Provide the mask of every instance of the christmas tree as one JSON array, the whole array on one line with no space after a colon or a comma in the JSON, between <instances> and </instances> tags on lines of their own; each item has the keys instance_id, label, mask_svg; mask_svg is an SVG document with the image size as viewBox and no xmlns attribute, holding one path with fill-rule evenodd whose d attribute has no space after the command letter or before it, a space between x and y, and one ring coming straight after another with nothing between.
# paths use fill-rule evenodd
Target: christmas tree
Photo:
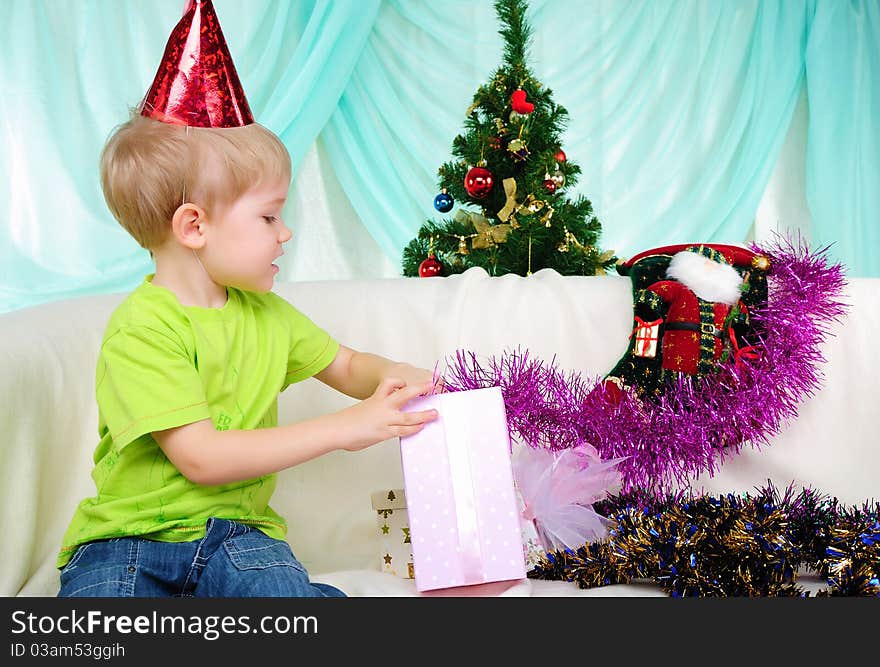
<instances>
[{"instance_id":1,"label":"christmas tree","mask_svg":"<svg viewBox=\"0 0 880 667\"><path fill-rule=\"evenodd\" d=\"M570 200L565 193L576 183L581 170L563 151L560 138L568 119L568 111L552 101L552 91L533 78L525 62L532 29L525 19L526 0L496 0L495 7L505 45L502 65L489 83L478 88L466 113L465 131L454 138L451 152L456 159L443 164L438 171L440 191L433 204L440 213L451 213L456 201L461 205L452 217L438 222L429 219L403 251L403 276L427 276L458 274L477 265L493 276L514 273L525 276L543 268L552 268L564 275L600 275L615 264L614 252L597 248L602 223L594 216L591 202L582 196Z\"/></svg>"}]
</instances>

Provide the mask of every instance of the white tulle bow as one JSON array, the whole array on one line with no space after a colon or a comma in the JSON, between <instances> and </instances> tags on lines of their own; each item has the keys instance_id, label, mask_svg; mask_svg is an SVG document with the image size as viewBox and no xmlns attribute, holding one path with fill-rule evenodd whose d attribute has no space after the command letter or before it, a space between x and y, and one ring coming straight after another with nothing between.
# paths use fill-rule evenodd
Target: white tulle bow
<instances>
[{"instance_id":1,"label":"white tulle bow","mask_svg":"<svg viewBox=\"0 0 880 667\"><path fill-rule=\"evenodd\" d=\"M545 551L570 549L575 550L586 543L603 539L612 522L594 511L592 504L619 489L621 479L616 467L624 458L602 460L595 449L588 444L556 452L522 446L513 458L513 471L515 482L523 502L523 517L533 523Z\"/></svg>"}]
</instances>

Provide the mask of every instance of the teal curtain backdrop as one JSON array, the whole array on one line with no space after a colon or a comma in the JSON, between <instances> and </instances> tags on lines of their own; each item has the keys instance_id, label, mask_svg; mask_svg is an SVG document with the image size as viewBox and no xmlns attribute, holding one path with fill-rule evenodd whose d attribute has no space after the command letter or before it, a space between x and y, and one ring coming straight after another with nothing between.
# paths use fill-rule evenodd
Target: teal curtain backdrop
<instances>
[{"instance_id":1,"label":"teal curtain backdrop","mask_svg":"<svg viewBox=\"0 0 880 667\"><path fill-rule=\"evenodd\" d=\"M563 149L584 170L576 190L590 198L603 225L602 245L625 257L659 244L693 241L745 242L801 94L805 88L808 111L805 187L813 246L831 245L830 256L846 264L850 276L880 275L880 0L531 0L529 18L535 33L529 60L534 74L571 113ZM394 264L426 218L435 217L436 169L447 159L473 94L500 63L501 41L491 0L213 0L255 117L278 134L291 151L295 170L317 138L322 140L342 187L372 238ZM3 0L0 13L0 313L60 298L131 289L152 269L148 255L111 219L100 191L96 160L107 136L139 102L153 78L170 31L180 16L184 0ZM780 228L798 228L798 220L779 220Z\"/></svg>"}]
</instances>

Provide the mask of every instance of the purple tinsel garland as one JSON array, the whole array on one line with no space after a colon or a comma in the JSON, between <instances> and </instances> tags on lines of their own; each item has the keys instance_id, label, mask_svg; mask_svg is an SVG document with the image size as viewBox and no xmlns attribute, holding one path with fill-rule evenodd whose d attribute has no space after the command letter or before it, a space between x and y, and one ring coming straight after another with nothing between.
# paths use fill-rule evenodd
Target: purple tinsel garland
<instances>
[{"instance_id":1,"label":"purple tinsel garland","mask_svg":"<svg viewBox=\"0 0 880 667\"><path fill-rule=\"evenodd\" d=\"M511 436L529 446L558 450L586 443L595 447L603 459L627 457L618 467L622 477L622 491L641 488L664 493L704 472L714 474L725 457L738 453L745 443L759 448L770 440L785 422L796 417L799 403L814 393L822 377L819 365L825 361L819 348L833 321L841 319L847 307L839 300L846 282L841 264L829 265L825 256L828 247L812 254L803 241L780 240L765 248L752 243L751 250L770 258L767 305L750 312L754 330L766 332L763 338L746 341L760 350L759 358L746 360L744 364L720 363L715 374L702 379L681 378L654 402L644 402L627 389L617 406L604 400L602 378L587 379L577 372L563 373L554 363L529 358L528 352L507 352L482 366L473 353L459 350L448 363L444 378L447 390L456 391L498 386L502 388Z\"/></svg>"}]
</instances>

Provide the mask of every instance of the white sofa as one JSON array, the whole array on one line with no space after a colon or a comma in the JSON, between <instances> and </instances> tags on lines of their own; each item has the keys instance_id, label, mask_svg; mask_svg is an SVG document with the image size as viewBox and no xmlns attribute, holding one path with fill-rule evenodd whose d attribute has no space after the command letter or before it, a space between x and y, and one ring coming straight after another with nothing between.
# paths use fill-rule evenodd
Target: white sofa
<instances>
[{"instance_id":1,"label":"white sofa","mask_svg":"<svg viewBox=\"0 0 880 667\"><path fill-rule=\"evenodd\" d=\"M492 279L479 268L456 277L426 279L410 278L278 284L276 290L348 346L431 367L463 348L485 359L516 348L594 378L607 372L625 351L632 317L630 279L618 276L564 277L545 269L528 278L511 275ZM106 319L124 295L112 294L51 303L0 316L0 475L2 482L0 561L0 596L53 596L58 591L58 574L54 564L59 543L77 501L94 492L89 469L97 436L93 370ZM713 492L750 491L767 483L808 485L853 504L877 497L880 444L877 427L880 329L880 279L851 279L844 298L851 308L823 345L825 382L800 408L799 416L761 450L750 447L725 462L717 475L694 480L692 487ZM335 584L354 596L416 596L415 582L379 572L379 539L370 498L372 491L403 487L398 443L395 439L357 453L334 453L281 473L273 507L289 520L289 542L314 579ZM647 581L583 591L573 583L526 580L517 583L435 593L523 596L665 596L660 588ZM290 388L280 397L280 421L287 422L342 408L351 400L310 379Z\"/></svg>"}]
</instances>

